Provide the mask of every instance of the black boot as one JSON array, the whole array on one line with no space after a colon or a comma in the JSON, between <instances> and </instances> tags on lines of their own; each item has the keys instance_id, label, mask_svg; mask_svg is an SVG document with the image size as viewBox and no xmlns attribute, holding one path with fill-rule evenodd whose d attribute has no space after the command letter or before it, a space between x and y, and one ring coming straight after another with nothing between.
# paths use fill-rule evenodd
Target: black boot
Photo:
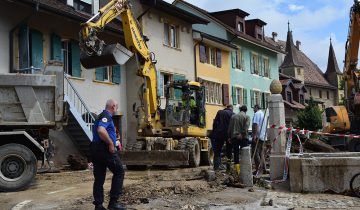
<instances>
[{"instance_id":1,"label":"black boot","mask_svg":"<svg viewBox=\"0 0 360 210\"><path fill-rule=\"evenodd\" d=\"M95 205L95 210L108 210L104 207L102 206L104 205L99 204L101 205Z\"/></svg>"},{"instance_id":2,"label":"black boot","mask_svg":"<svg viewBox=\"0 0 360 210\"><path fill-rule=\"evenodd\" d=\"M124 204L114 201L110 201L108 207L109 210L126 210L126 206Z\"/></svg>"}]
</instances>

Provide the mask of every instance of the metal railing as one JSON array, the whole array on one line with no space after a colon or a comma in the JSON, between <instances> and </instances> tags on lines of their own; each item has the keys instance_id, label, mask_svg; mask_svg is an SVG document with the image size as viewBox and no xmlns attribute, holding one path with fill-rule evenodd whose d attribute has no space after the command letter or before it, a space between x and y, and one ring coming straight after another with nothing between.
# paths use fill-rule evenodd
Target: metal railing
<instances>
[{"instance_id":1,"label":"metal railing","mask_svg":"<svg viewBox=\"0 0 360 210\"><path fill-rule=\"evenodd\" d=\"M17 69L15 71L16 73L31 74L38 74L36 73L40 74L42 69L41 68L37 68L37 67L32 66L27 68Z\"/></svg>"},{"instance_id":2,"label":"metal railing","mask_svg":"<svg viewBox=\"0 0 360 210\"><path fill-rule=\"evenodd\" d=\"M86 105L80 95L77 91L72 83L69 79L67 74L65 72L64 74L64 99L69 103L71 111L72 110L76 109L74 110L78 113L73 113L74 117L76 118L80 125L81 125L81 119L85 125L90 132L92 137L92 126L95 121L95 118L88 107Z\"/></svg>"}]
</instances>

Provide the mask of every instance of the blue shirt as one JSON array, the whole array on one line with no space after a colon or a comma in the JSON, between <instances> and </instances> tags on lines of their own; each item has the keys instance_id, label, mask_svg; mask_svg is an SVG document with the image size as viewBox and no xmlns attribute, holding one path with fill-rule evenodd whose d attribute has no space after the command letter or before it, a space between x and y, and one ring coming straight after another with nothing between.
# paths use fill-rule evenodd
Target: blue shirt
<instances>
[{"instance_id":1,"label":"blue shirt","mask_svg":"<svg viewBox=\"0 0 360 210\"><path fill-rule=\"evenodd\" d=\"M100 142L102 141L97 131L98 127L100 126L104 127L107 131L109 136L112 140L114 145L116 145L116 132L115 127L113 122L111 113L106 110L104 110L98 117L94 123L93 128L93 142Z\"/></svg>"}]
</instances>

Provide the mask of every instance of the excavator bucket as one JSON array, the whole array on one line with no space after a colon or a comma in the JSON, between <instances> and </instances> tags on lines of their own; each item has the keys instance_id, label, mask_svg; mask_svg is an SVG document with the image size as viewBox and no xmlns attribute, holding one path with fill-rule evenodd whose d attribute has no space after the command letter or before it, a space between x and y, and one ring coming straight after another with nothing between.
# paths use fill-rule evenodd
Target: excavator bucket
<instances>
[{"instance_id":1,"label":"excavator bucket","mask_svg":"<svg viewBox=\"0 0 360 210\"><path fill-rule=\"evenodd\" d=\"M154 150L150 151L143 150L139 151L120 151L120 156L123 164L128 165L156 165L177 166L188 165L189 163L189 155L188 151L182 150Z\"/></svg>"},{"instance_id":2,"label":"excavator bucket","mask_svg":"<svg viewBox=\"0 0 360 210\"><path fill-rule=\"evenodd\" d=\"M87 69L91 69L99 67L117 65L122 65L124 64L132 57L133 53L120 44L118 42L117 44L107 45L103 50L102 54L99 57L98 55L90 56L83 52L81 52L80 57L80 61L83 67Z\"/></svg>"}]
</instances>

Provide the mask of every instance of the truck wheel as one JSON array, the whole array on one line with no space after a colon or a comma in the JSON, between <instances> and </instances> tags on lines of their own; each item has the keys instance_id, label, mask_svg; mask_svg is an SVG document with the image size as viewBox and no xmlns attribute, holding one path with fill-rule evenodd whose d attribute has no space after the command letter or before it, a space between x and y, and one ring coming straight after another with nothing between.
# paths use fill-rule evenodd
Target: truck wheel
<instances>
[{"instance_id":1,"label":"truck wheel","mask_svg":"<svg viewBox=\"0 0 360 210\"><path fill-rule=\"evenodd\" d=\"M131 145L131 149L128 150L132 151L137 151L144 150L145 148L145 142L139 141ZM147 165L126 165L126 168L129 170L145 170L147 169Z\"/></svg>"},{"instance_id":2,"label":"truck wheel","mask_svg":"<svg viewBox=\"0 0 360 210\"><path fill-rule=\"evenodd\" d=\"M206 166L212 166L213 164L214 153L212 148L210 140L208 140L208 151L201 151L201 165Z\"/></svg>"},{"instance_id":3,"label":"truck wheel","mask_svg":"<svg viewBox=\"0 0 360 210\"><path fill-rule=\"evenodd\" d=\"M178 150L185 150L186 148L187 140L185 138L181 138L183 139L178 140L178 144L175 149Z\"/></svg>"},{"instance_id":4,"label":"truck wheel","mask_svg":"<svg viewBox=\"0 0 360 210\"><path fill-rule=\"evenodd\" d=\"M187 140L186 148L189 152L189 166L192 167L198 167L200 164L200 148L198 140L194 138Z\"/></svg>"},{"instance_id":5,"label":"truck wheel","mask_svg":"<svg viewBox=\"0 0 360 210\"><path fill-rule=\"evenodd\" d=\"M19 144L15 144L7 144L0 147L0 191L15 191L20 190L26 188L30 184L37 172L37 161L35 156L31 150L24 146Z\"/></svg>"}]
</instances>

